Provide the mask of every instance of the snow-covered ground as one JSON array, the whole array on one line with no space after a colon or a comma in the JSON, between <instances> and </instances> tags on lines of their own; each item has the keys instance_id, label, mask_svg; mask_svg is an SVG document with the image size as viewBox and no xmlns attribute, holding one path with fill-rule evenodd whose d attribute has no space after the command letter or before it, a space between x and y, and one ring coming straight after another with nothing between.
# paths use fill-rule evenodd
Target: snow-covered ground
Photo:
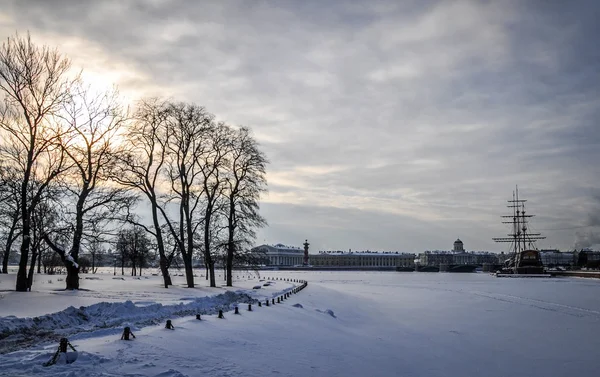
<instances>
[{"instance_id":1,"label":"snow-covered ground","mask_svg":"<svg viewBox=\"0 0 600 377\"><path fill-rule=\"evenodd\" d=\"M235 304L276 296L293 285L277 279L273 285L257 290L250 289L259 283L258 278L242 273L234 288L160 288L160 278L113 280L110 274L100 274L101 280L82 280L82 287L90 290L72 293L55 291L63 286L54 278L53 284L36 284L34 293L19 294L8 291L14 287L14 276L0 276L0 326L33 325L23 317L57 312L75 306L49 318L76 318L66 331L70 341L81 353L74 364L41 367L56 349L56 344L42 343L22 350L0 355L0 375L19 376L355 376L597 376L600 371L597 360L600 338L596 335L600 324L600 280L564 278L550 279L498 279L485 274L362 272L262 272L260 277L283 277L309 280L308 288L280 304L247 311L247 305L240 305L240 316L226 311L223 321L214 315L217 306L230 308ZM119 340L124 325L131 325L137 339L128 342ZM172 318L175 330L164 329L165 318ZM193 314L197 311L208 313L198 322ZM184 277L176 277L176 285L183 285Z\"/></svg>"}]
</instances>

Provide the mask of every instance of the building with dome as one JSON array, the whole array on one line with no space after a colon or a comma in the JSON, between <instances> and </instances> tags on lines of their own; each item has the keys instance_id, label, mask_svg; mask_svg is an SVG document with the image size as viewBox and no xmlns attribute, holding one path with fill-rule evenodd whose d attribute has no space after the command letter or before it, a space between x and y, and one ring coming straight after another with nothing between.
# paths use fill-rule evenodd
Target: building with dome
<instances>
[{"instance_id":1,"label":"building with dome","mask_svg":"<svg viewBox=\"0 0 600 377\"><path fill-rule=\"evenodd\" d=\"M463 242L462 242L459 237L454 243L453 248L453 252L457 253L461 253L465 252Z\"/></svg>"},{"instance_id":2,"label":"building with dome","mask_svg":"<svg viewBox=\"0 0 600 377\"><path fill-rule=\"evenodd\" d=\"M419 255L418 263L422 266L456 265L471 265L494 264L498 264L498 256L497 254L485 251L476 251L467 252L464 247L464 243L458 238L453 244L453 249L450 251L426 251Z\"/></svg>"}]
</instances>

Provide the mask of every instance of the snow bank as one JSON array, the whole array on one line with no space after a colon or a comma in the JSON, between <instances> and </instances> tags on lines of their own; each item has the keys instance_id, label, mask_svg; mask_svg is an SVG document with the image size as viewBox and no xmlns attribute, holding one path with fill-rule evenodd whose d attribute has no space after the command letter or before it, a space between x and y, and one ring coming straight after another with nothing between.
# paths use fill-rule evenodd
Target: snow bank
<instances>
[{"instance_id":1,"label":"snow bank","mask_svg":"<svg viewBox=\"0 0 600 377\"><path fill-rule=\"evenodd\" d=\"M158 323L168 318L175 317L191 316L197 314L214 314L220 309L227 311L238 303L254 303L258 301L244 292L228 292L215 296L195 298L182 298L190 302L173 305L143 302L140 306L129 300L122 303L113 303L103 302L80 308L70 307L59 312L31 318L18 318L14 316L0 317L0 353L4 353L19 349L44 340L53 340L76 333L95 331L101 329L124 326L141 327Z\"/></svg>"}]
</instances>

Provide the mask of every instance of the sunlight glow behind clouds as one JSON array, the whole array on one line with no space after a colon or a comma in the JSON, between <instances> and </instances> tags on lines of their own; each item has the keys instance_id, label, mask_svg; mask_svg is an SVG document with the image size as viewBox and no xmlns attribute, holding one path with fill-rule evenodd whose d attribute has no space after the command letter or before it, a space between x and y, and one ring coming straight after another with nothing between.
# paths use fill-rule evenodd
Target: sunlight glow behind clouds
<instances>
[{"instance_id":1,"label":"sunlight glow behind clouds","mask_svg":"<svg viewBox=\"0 0 600 377\"><path fill-rule=\"evenodd\" d=\"M506 232L499 219L516 183L530 201L537 229L585 225L594 190L600 183L600 132L597 125L600 101L600 84L597 69L598 47L593 32L599 5L592 2L559 5L542 2L491 1L321 2L310 1L222 2L77 2L65 0L24 4L15 0L0 12L0 33L5 36L30 29L34 40L56 46L100 83L116 83L128 98L157 94L199 103L225 121L251 126L271 161L268 176L271 191L265 199L265 213L271 226L260 234L260 240L297 244L309 237L314 248L412 250L447 249L459 235L469 249L504 250L490 239ZM573 247L575 230L550 232L542 246Z\"/></svg>"}]
</instances>

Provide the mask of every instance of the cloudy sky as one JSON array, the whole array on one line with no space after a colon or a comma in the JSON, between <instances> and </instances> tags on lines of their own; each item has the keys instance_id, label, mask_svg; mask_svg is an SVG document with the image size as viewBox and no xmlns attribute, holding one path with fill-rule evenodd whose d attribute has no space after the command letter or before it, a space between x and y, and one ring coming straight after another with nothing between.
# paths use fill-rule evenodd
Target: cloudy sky
<instances>
[{"instance_id":1,"label":"cloudy sky","mask_svg":"<svg viewBox=\"0 0 600 377\"><path fill-rule=\"evenodd\" d=\"M364 249L418 252L428 249L449 249L459 236L468 250L506 251L505 244L495 244L490 238L508 233L500 218L516 184L536 215L531 226L548 237L537 246L567 248L600 242L600 50L599 1L510 0L468 1L160 1L3 1L0 10L0 37L29 30L36 42L56 46L85 71L86 78L97 85L116 84L130 101L143 96L160 95L204 105L224 121L251 126L269 158L269 192L261 207L269 225L256 241L299 245L308 237L312 250Z\"/></svg>"}]
</instances>

